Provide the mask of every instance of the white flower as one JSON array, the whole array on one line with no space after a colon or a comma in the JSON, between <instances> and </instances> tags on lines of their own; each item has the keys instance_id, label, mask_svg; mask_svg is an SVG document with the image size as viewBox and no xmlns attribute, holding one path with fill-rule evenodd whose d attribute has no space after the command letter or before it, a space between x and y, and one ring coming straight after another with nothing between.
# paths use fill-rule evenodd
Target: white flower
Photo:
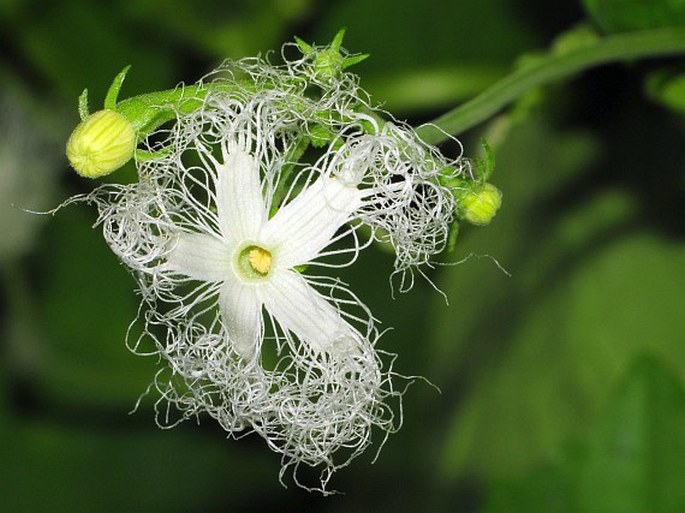
<instances>
[{"instance_id":1,"label":"white flower","mask_svg":"<svg viewBox=\"0 0 685 513\"><path fill-rule=\"evenodd\" d=\"M262 307L266 310L283 330L294 334L315 352L348 352L359 348L361 335L341 318L340 312L315 290L295 268L312 262L331 244L339 230L360 206L362 193L356 186L333 176L321 175L269 219L268 203L264 201L258 162L239 145L228 143L223 148L223 162L212 162L219 233L181 233L175 240L167 261L167 268L197 280L221 283L219 303L227 333L235 351L243 358L254 358L263 337Z\"/></svg>"},{"instance_id":2,"label":"white flower","mask_svg":"<svg viewBox=\"0 0 685 513\"><path fill-rule=\"evenodd\" d=\"M389 434L400 424L394 412L401 393L394 391L387 356L374 350L378 335L374 319L366 306L339 280L316 270L349 265L369 242L357 235L363 210L376 201L375 188L362 183L364 167L338 157L338 151L326 151L312 164L296 163L291 156L321 104L306 106L306 97L286 91L243 92L209 94L202 110L180 117L168 135L169 146L155 159L139 164L139 181L131 185L103 185L88 198L98 204L105 238L122 261L134 271L145 303L142 338L130 341L136 353L161 355L169 365L155 379L160 396L158 423L173 426L175 410L182 420L203 413L215 418L230 435L238 437L250 429L263 437L271 448L283 455L283 470L303 464L322 468L321 485L323 489L332 472L362 452L371 442L374 428ZM339 127L353 142L364 137L357 124ZM283 107L297 102L312 110L309 114ZM150 337L156 342L154 351L144 348Z\"/></svg>"},{"instance_id":3,"label":"white flower","mask_svg":"<svg viewBox=\"0 0 685 513\"><path fill-rule=\"evenodd\" d=\"M330 269L354 264L360 251L376 240L391 243L396 253L394 273L409 274L443 249L454 214L454 195L438 181L445 168L462 173L460 160L447 161L409 129L393 122L379 123L360 97L355 80L344 74L341 81L317 82L306 59L277 68L255 58L227 64L196 111L179 114L175 124L154 134L153 159L138 163L138 183L103 185L85 199L97 203L106 241L137 278L143 301L141 338L128 340L136 353L160 355L167 363L155 380L161 397L158 407L158 423L168 425L203 413L216 419L231 436L241 436L248 430L258 433L283 459L283 470L303 464L320 467L322 489L335 469L347 464L371 443L372 431L393 432L402 421L396 414L401 396L391 381L393 355L376 350L378 332L373 314L342 281L330 275ZM311 143L315 148L310 158L302 158L302 149ZM144 349L148 339L155 341L154 349ZM318 95L309 94L311 87L321 88Z\"/></svg>"}]
</instances>

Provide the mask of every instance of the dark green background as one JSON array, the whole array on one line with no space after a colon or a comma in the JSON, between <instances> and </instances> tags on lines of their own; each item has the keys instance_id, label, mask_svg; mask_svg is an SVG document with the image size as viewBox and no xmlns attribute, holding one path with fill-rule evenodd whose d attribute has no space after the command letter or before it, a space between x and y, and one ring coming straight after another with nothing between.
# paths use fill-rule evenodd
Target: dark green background
<instances>
[{"instance_id":1,"label":"dark green background","mask_svg":"<svg viewBox=\"0 0 685 513\"><path fill-rule=\"evenodd\" d=\"M504 193L504 207L489 228L463 227L455 253L442 259L460 265L438 266L428 274L450 302L420 279L412 292L392 298L387 278L393 258L379 250L367 251L359 263L342 275L389 330L379 347L400 354L395 367L403 374L426 376L442 393L419 381L405 394L404 428L390 439L373 465L374 448L334 477L331 485L345 494L327 498L278 484L279 460L257 436L233 442L209 419L162 431L154 425L154 390L129 414L159 368L154 358L135 357L125 347L126 329L138 310L133 279L111 254L94 224L96 210L81 204L41 218L18 208L48 209L94 185L69 171L62 145L77 122L76 98L88 86L93 110L99 108L111 79L127 64L133 64L121 97L195 81L221 60L276 50L294 35L326 44L342 25L348 28L345 47L372 57L354 68L374 99L398 117L419 125L473 96L513 69L520 56L546 49L560 32L588 19L580 2L515 1L301 0L186 2L179 0L57 0L50 2L2 0L0 6L0 259L2 274L0 361L0 512L241 512L245 511L400 512L685 512L685 246L684 118L645 93L645 77L683 61L675 59L608 66L529 94L504 114L460 136L467 155L476 155L483 134L496 151L497 167L493 180ZM678 22L682 1L636 2L666 9L667 15L626 16L624 1L585 1L602 30L630 30Z\"/></svg>"}]
</instances>

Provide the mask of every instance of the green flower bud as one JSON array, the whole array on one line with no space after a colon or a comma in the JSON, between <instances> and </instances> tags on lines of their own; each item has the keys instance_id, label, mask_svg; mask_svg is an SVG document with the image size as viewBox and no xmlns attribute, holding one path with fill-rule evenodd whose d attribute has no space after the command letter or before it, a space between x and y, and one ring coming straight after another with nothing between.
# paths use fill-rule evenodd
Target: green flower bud
<instances>
[{"instance_id":1,"label":"green flower bud","mask_svg":"<svg viewBox=\"0 0 685 513\"><path fill-rule=\"evenodd\" d=\"M338 48L330 47L318 52L314 59L314 68L315 74L325 80L331 80L337 77L344 69L345 60Z\"/></svg>"},{"instance_id":2,"label":"green flower bud","mask_svg":"<svg viewBox=\"0 0 685 513\"><path fill-rule=\"evenodd\" d=\"M318 78L325 81L331 81L340 75L345 69L362 61L370 56L367 54L351 55L346 55L341 51L343 39L345 34L345 29L343 28L338 31L330 45L326 47L316 47L307 43L300 38L295 37L296 43L303 55L309 56L313 56L313 67L314 75Z\"/></svg>"},{"instance_id":3,"label":"green flower bud","mask_svg":"<svg viewBox=\"0 0 685 513\"><path fill-rule=\"evenodd\" d=\"M111 173L121 167L133 157L136 144L136 136L132 125L124 116L112 110L105 109L92 114L77 126L67 142L66 151L67 156L72 166L79 175L89 178L98 178Z\"/></svg>"},{"instance_id":4,"label":"green flower bud","mask_svg":"<svg viewBox=\"0 0 685 513\"><path fill-rule=\"evenodd\" d=\"M485 183L479 191L469 191L458 201L460 213L460 217L472 224L481 226L489 224L496 214L500 207L502 202L502 192L490 183Z\"/></svg>"}]
</instances>

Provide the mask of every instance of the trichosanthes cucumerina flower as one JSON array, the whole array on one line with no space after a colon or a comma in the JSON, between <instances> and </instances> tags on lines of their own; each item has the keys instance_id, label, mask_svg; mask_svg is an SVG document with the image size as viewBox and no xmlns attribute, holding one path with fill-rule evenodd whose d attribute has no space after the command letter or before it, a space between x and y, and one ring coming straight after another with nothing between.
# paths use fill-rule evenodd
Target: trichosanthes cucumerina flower
<instances>
[{"instance_id":1,"label":"trichosanthes cucumerina flower","mask_svg":"<svg viewBox=\"0 0 685 513\"><path fill-rule=\"evenodd\" d=\"M335 469L345 465L370 444L372 431L393 432L401 421L395 404L402 398L391 381L393 356L375 349L379 335L375 318L361 300L335 275L335 268L352 265L361 251L375 240L391 244L396 254L394 272L406 277L444 249L455 213L455 195L443 182L446 172L456 176L470 171L468 163L460 159L449 161L419 139L412 130L396 122L381 122L352 77L344 72L335 80L318 72L309 56L277 67L257 58L228 63L208 77L189 112L179 106L174 123L158 129L150 140L148 157L137 161L138 181L132 184L106 184L86 197L97 204L104 235L111 248L134 273L143 298L142 337L129 341L136 352L158 354L168 363L157 376L159 422L166 425L204 413L216 419L232 437L250 430L264 437L270 448L282 455L283 470L304 464L321 468L322 490ZM145 340L153 339L155 348L145 351Z\"/></svg>"},{"instance_id":2,"label":"trichosanthes cucumerina flower","mask_svg":"<svg viewBox=\"0 0 685 513\"><path fill-rule=\"evenodd\" d=\"M331 244L339 230L360 206L362 193L354 184L347 184L339 177L323 174L307 185L298 195L269 218L268 206L263 197L259 163L239 144L230 142L223 145L221 161L211 161L218 233L181 233L173 240L166 264L167 269L200 281L221 283L218 301L223 321L234 351L242 358L249 359L254 357L263 337L262 307L286 333L292 333L313 352L347 353L359 350L363 337L342 318L340 311L318 292L296 268L311 263Z\"/></svg>"}]
</instances>

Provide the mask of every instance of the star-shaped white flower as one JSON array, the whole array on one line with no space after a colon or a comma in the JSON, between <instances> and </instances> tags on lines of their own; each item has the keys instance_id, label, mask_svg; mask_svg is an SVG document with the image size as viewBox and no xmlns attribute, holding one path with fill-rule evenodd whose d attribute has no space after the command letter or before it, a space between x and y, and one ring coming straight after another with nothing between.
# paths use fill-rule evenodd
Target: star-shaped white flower
<instances>
[{"instance_id":1,"label":"star-shaped white flower","mask_svg":"<svg viewBox=\"0 0 685 513\"><path fill-rule=\"evenodd\" d=\"M168 269L196 280L222 283L219 294L219 305L223 322L234 350L246 360L255 356L264 332L263 307L285 332L293 334L315 352L341 353L350 351L360 343L362 335L341 317L340 310L310 285L305 277L295 269L316 259L333 240L340 227L349 221L362 202L362 191L338 178L323 174L309 184L271 218L262 191L259 163L240 146L234 144L224 150L223 163L217 163L214 171L216 214L220 233L179 233L165 265Z\"/></svg>"}]
</instances>

